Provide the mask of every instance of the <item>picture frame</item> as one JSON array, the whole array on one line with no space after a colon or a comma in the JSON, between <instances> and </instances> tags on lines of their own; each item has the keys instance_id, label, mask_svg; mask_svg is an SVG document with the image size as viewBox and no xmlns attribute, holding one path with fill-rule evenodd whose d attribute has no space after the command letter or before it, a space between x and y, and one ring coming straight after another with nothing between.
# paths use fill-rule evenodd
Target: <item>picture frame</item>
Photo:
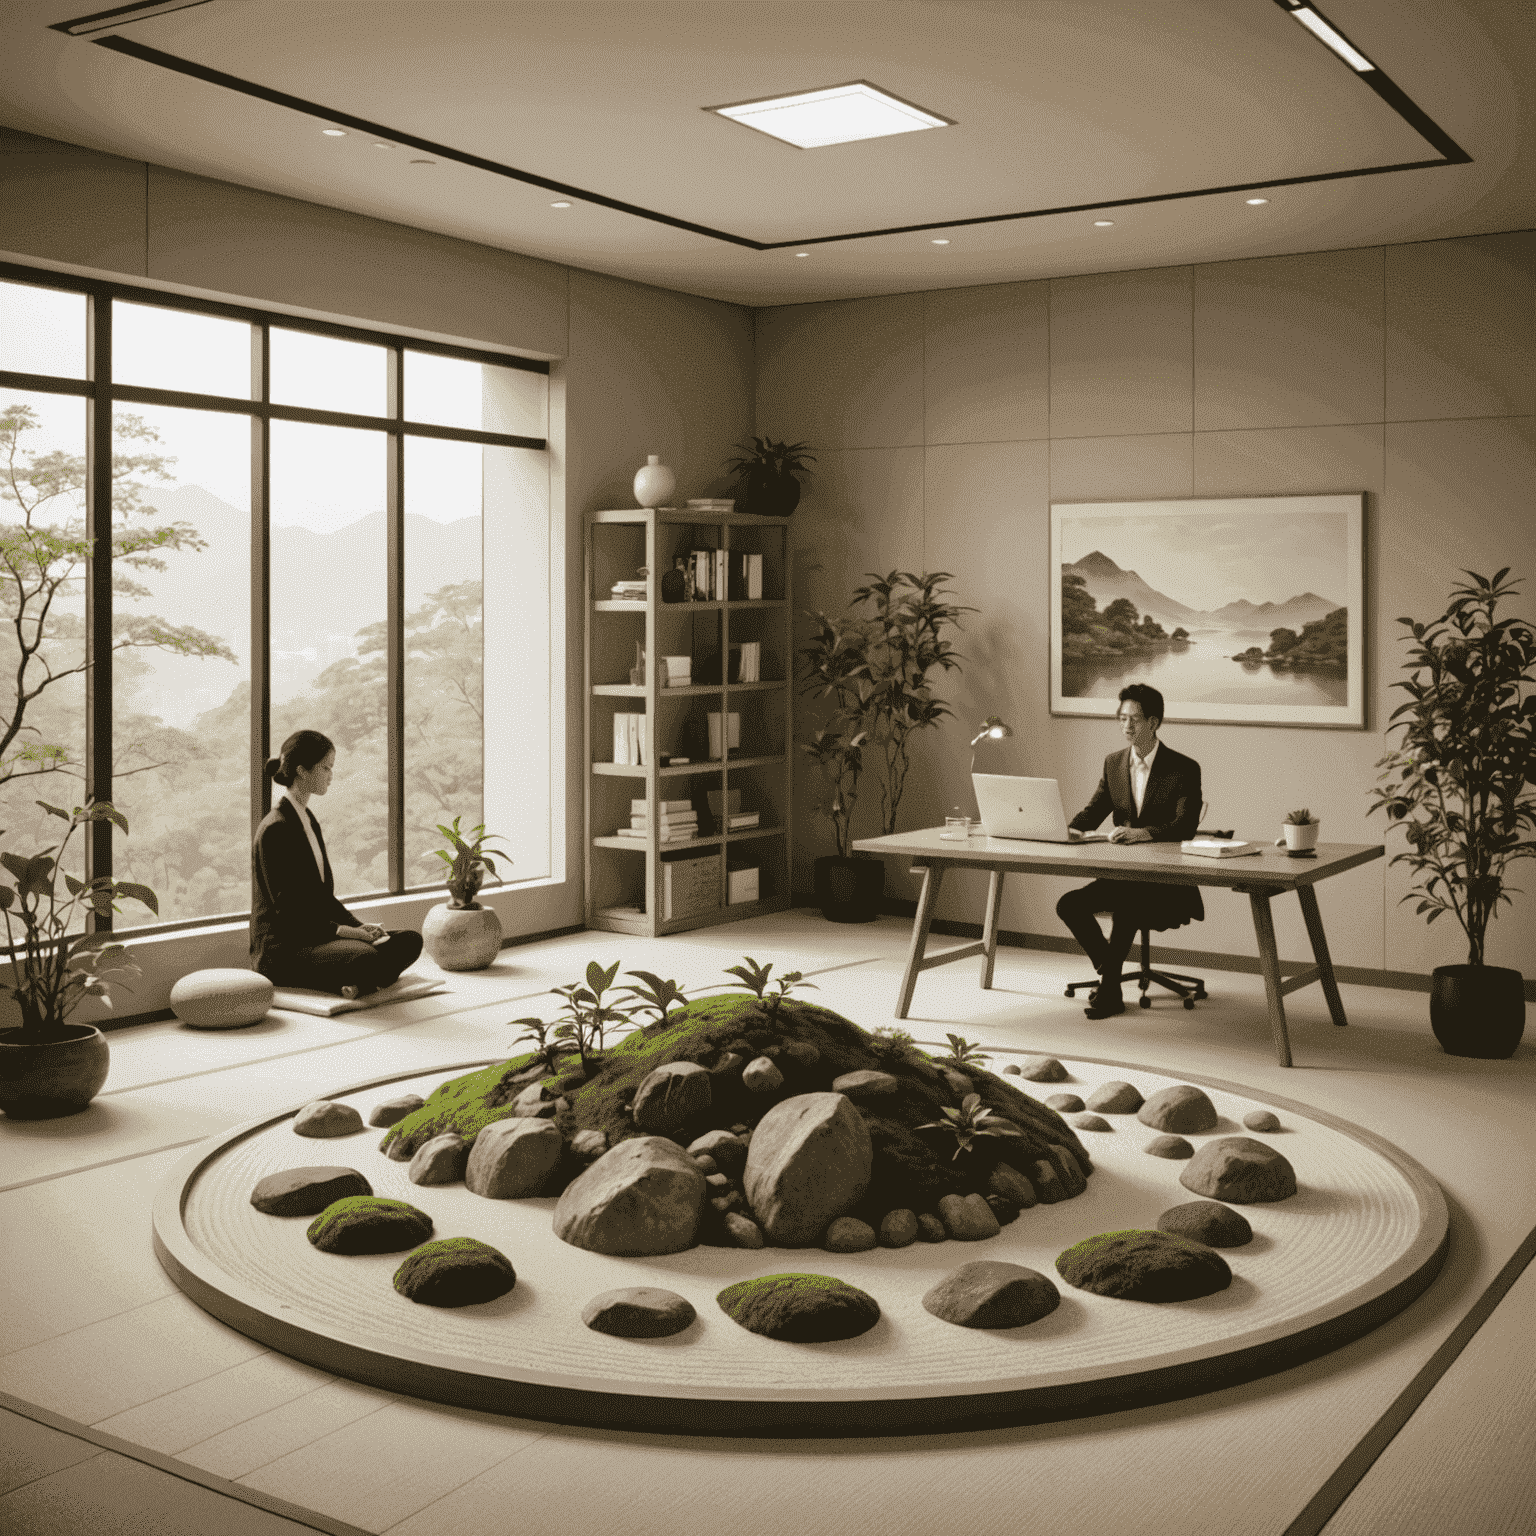
<instances>
[{"instance_id":1,"label":"picture frame","mask_svg":"<svg viewBox=\"0 0 1536 1536\"><path fill-rule=\"evenodd\" d=\"M1366 729L1364 567L1365 493L1050 504L1050 712L1053 716L1113 718L1122 686L1144 681L1162 692L1170 722Z\"/></svg>"}]
</instances>

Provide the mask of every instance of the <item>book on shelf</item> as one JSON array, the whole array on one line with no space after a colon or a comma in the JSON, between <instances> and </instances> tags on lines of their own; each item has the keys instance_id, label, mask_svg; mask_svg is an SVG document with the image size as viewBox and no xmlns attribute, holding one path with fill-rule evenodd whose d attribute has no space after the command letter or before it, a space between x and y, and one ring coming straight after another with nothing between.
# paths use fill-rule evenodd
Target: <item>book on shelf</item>
<instances>
[{"instance_id":1,"label":"book on shelf","mask_svg":"<svg viewBox=\"0 0 1536 1536\"><path fill-rule=\"evenodd\" d=\"M727 596L734 601L762 599L762 555L758 553L731 553Z\"/></svg>"},{"instance_id":2,"label":"book on shelf","mask_svg":"<svg viewBox=\"0 0 1536 1536\"><path fill-rule=\"evenodd\" d=\"M723 719L721 712L707 712L709 743L709 755L712 760L723 760L729 750L739 750L741 737L741 717L739 712L731 711Z\"/></svg>"},{"instance_id":3,"label":"book on shelf","mask_svg":"<svg viewBox=\"0 0 1536 1536\"><path fill-rule=\"evenodd\" d=\"M643 765L646 761L646 716L642 713L616 712L614 716L614 730L613 763L617 765Z\"/></svg>"},{"instance_id":4,"label":"book on shelf","mask_svg":"<svg viewBox=\"0 0 1536 1536\"><path fill-rule=\"evenodd\" d=\"M689 812L692 808L692 801L687 799L659 799L657 803L658 814L665 814L673 812ZM636 814L643 815L648 811L648 801L643 798L633 798L630 803L632 815Z\"/></svg>"},{"instance_id":5,"label":"book on shelf","mask_svg":"<svg viewBox=\"0 0 1536 1536\"><path fill-rule=\"evenodd\" d=\"M647 597L647 582L644 578L637 580L622 580L614 583L611 589L611 597L620 600L637 600L644 601Z\"/></svg>"},{"instance_id":6,"label":"book on shelf","mask_svg":"<svg viewBox=\"0 0 1536 1536\"><path fill-rule=\"evenodd\" d=\"M717 910L720 906L719 867L715 857L670 860L662 863L662 891L664 920L670 920L698 915Z\"/></svg>"},{"instance_id":7,"label":"book on shelf","mask_svg":"<svg viewBox=\"0 0 1536 1536\"><path fill-rule=\"evenodd\" d=\"M758 828L760 824L760 813L755 811L728 815L727 826L729 830L746 830Z\"/></svg>"},{"instance_id":8,"label":"book on shelf","mask_svg":"<svg viewBox=\"0 0 1536 1536\"><path fill-rule=\"evenodd\" d=\"M736 681L743 683L760 681L761 655L761 641L747 641L740 644Z\"/></svg>"},{"instance_id":9,"label":"book on shelf","mask_svg":"<svg viewBox=\"0 0 1536 1536\"><path fill-rule=\"evenodd\" d=\"M657 820L658 830L665 832L687 831L691 836L696 834L699 824L696 816ZM643 833L649 825L648 820L641 816L632 816L630 825L632 830L637 830Z\"/></svg>"},{"instance_id":10,"label":"book on shelf","mask_svg":"<svg viewBox=\"0 0 1536 1536\"><path fill-rule=\"evenodd\" d=\"M1196 838L1180 843L1181 852L1212 858L1227 858L1261 853L1260 847L1252 842L1237 840L1206 838Z\"/></svg>"},{"instance_id":11,"label":"book on shelf","mask_svg":"<svg viewBox=\"0 0 1536 1536\"><path fill-rule=\"evenodd\" d=\"M692 656L663 656L662 661L665 671L663 686L672 687L681 687L692 686Z\"/></svg>"},{"instance_id":12,"label":"book on shelf","mask_svg":"<svg viewBox=\"0 0 1536 1536\"><path fill-rule=\"evenodd\" d=\"M687 842L695 839L698 835L697 825L663 829L658 832L657 839L659 843ZM614 835L641 843L647 841L648 833L646 828L632 826L627 828L623 827L616 828Z\"/></svg>"},{"instance_id":13,"label":"book on shelf","mask_svg":"<svg viewBox=\"0 0 1536 1536\"><path fill-rule=\"evenodd\" d=\"M727 512L733 511L735 506L735 498L692 498L687 501L688 510Z\"/></svg>"}]
</instances>

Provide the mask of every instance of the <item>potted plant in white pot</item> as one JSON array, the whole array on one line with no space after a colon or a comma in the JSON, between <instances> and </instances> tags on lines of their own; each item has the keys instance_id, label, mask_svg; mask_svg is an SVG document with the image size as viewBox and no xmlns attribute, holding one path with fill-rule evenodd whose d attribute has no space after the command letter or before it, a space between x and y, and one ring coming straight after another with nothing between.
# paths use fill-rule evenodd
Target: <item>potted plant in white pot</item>
<instances>
[{"instance_id":1,"label":"potted plant in white pot","mask_svg":"<svg viewBox=\"0 0 1536 1536\"><path fill-rule=\"evenodd\" d=\"M1469 584L1454 587L1445 613L1426 624L1405 617L1397 621L1410 631L1409 677L1392 684L1411 695L1391 716L1403 738L1377 765L1382 772L1370 811L1382 810L1405 834L1409 846L1391 861L1408 864L1418 879L1403 901L1417 899L1416 911L1431 924L1447 913L1454 915L1469 943L1467 964L1437 967L1433 972L1430 1013L1434 1032L1447 1054L1501 1059L1512 1055L1524 1031L1524 982L1519 970L1485 965L1485 933L1500 904L1511 901L1504 875L1511 860L1536 854L1536 696L1527 691L1536 685L1536 633L1528 620L1496 617L1497 605L1516 590L1505 567L1489 579L1468 570Z\"/></svg>"},{"instance_id":2,"label":"potted plant in white pot","mask_svg":"<svg viewBox=\"0 0 1536 1536\"><path fill-rule=\"evenodd\" d=\"M127 820L108 803L100 801L70 811L39 801L44 810L68 824L62 843L30 857L0 852L0 862L15 880L14 887L0 880L0 900L10 957L10 979L0 979L0 992L12 998L21 1015L20 1026L0 1030L0 1111L16 1119L58 1118L83 1111L106 1081L110 1055L104 1034L92 1025L67 1022L82 997L97 996L110 1004L109 985L140 972L110 932L70 934L71 924L90 910L102 916L115 911L118 898L139 901L158 916L157 896L147 887L102 876L83 882L61 868L74 833L85 824L109 819L127 833ZM61 873L68 899L61 899L56 888Z\"/></svg>"},{"instance_id":3,"label":"potted plant in white pot","mask_svg":"<svg viewBox=\"0 0 1536 1536\"><path fill-rule=\"evenodd\" d=\"M1283 840L1288 852L1297 853L1316 850L1320 834L1320 819L1314 817L1308 808L1300 808L1287 813L1282 826Z\"/></svg>"},{"instance_id":4,"label":"potted plant in white pot","mask_svg":"<svg viewBox=\"0 0 1536 1536\"><path fill-rule=\"evenodd\" d=\"M448 841L451 850L435 850L436 856L449 866L447 884L451 900L428 911L422 927L423 945L429 957L442 969L456 971L481 969L489 965L501 948L502 931L497 913L475 899L487 875L499 883L494 862L498 858L511 862L507 854L486 849L486 842L503 840L497 834L487 834L483 823L467 832L461 831L459 816L449 825L438 824L436 830Z\"/></svg>"}]
</instances>

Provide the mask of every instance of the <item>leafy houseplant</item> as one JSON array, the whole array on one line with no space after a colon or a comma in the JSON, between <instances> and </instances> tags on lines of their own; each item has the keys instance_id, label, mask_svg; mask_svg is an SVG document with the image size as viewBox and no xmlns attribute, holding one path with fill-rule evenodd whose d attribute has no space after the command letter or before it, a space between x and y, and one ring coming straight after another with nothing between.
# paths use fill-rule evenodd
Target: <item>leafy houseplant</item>
<instances>
[{"instance_id":1,"label":"leafy houseplant","mask_svg":"<svg viewBox=\"0 0 1536 1536\"><path fill-rule=\"evenodd\" d=\"M1019 1138L1024 1134L1020 1128L985 1106L978 1094L964 1095L960 1107L944 1106L941 1111L945 1119L920 1125L917 1130L937 1130L949 1133L955 1140L954 1160L975 1150L978 1137Z\"/></svg>"},{"instance_id":2,"label":"leafy houseplant","mask_svg":"<svg viewBox=\"0 0 1536 1536\"><path fill-rule=\"evenodd\" d=\"M431 959L443 969L456 971L482 969L491 963L501 946L502 932L498 915L493 909L482 907L475 899L487 875L500 883L495 861L499 858L512 863L505 851L492 851L485 846L488 842L503 840L496 834L488 834L483 823L466 832L461 829L461 817L456 816L450 824L435 827L448 843L451 850L437 849L434 854L448 866L449 903L430 909L422 926L423 943Z\"/></svg>"},{"instance_id":3,"label":"leafy houseplant","mask_svg":"<svg viewBox=\"0 0 1536 1536\"><path fill-rule=\"evenodd\" d=\"M766 438L753 437L748 444L737 445L737 456L728 462L728 467L737 473L743 493L744 510L761 515L783 516L793 512L800 498L801 487L798 475L806 473L815 459L805 442L791 444Z\"/></svg>"},{"instance_id":4,"label":"leafy houseplant","mask_svg":"<svg viewBox=\"0 0 1536 1536\"><path fill-rule=\"evenodd\" d=\"M1376 764L1381 773L1370 808L1403 829L1408 846L1391 860L1409 866L1417 880L1403 900L1417 900L1416 911L1431 924L1449 912L1468 939L1468 963L1434 969L1430 1017L1437 1039L1449 1054L1489 1058L1511 1056L1524 1030L1524 992L1521 972L1484 964L1487 927L1500 905L1511 901L1504 877L1510 861L1536 854L1536 696L1536 633L1528 620L1497 616L1498 605L1516 590L1505 567L1489 578L1467 570L1468 583L1454 587L1444 613L1427 623L1401 617L1412 649L1404 665L1411 675L1392 684L1410 696L1390 717L1402 740Z\"/></svg>"},{"instance_id":5,"label":"leafy houseplant","mask_svg":"<svg viewBox=\"0 0 1536 1536\"><path fill-rule=\"evenodd\" d=\"M0 901L11 958L11 979L0 982L0 992L13 998L21 1014L21 1026L0 1031L0 1108L12 1118L54 1118L83 1110L105 1081L109 1063L107 1043L99 1030L89 1025L71 1025L67 1019L85 995L110 1001L109 986L140 972L109 932L70 934L71 924L87 910L103 917L117 910L117 899L136 900L158 915L157 895L147 887L102 876L83 882L61 868L69 845L80 826L108 819L127 833L126 819L104 800L68 811L38 800L43 810L68 824L62 841L29 858L9 852L0 853L0 863L15 878L15 886L0 882ZM61 874L68 897L62 899L57 888Z\"/></svg>"}]
</instances>

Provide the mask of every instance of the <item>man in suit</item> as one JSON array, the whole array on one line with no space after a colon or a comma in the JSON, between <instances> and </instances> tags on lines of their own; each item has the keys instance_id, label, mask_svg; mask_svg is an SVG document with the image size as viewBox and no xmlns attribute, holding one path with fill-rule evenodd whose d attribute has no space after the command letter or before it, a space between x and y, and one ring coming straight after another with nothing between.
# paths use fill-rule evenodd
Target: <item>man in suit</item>
<instances>
[{"instance_id":1,"label":"man in suit","mask_svg":"<svg viewBox=\"0 0 1536 1536\"><path fill-rule=\"evenodd\" d=\"M1120 690L1117 717L1128 746L1106 757L1101 780L1090 802L1071 820L1068 831L1077 836L1096 829L1108 814L1113 816L1112 843L1179 842L1194 836L1202 809L1200 764L1157 740L1164 712L1164 698L1157 689L1138 682ZM1085 1012L1088 1019L1100 1019L1124 1012L1120 973L1141 926L1164 930L1204 918L1199 887L1128 880L1099 879L1060 898L1056 912L1077 939L1102 979ZM1112 913L1112 930L1107 942L1095 914Z\"/></svg>"}]
</instances>

